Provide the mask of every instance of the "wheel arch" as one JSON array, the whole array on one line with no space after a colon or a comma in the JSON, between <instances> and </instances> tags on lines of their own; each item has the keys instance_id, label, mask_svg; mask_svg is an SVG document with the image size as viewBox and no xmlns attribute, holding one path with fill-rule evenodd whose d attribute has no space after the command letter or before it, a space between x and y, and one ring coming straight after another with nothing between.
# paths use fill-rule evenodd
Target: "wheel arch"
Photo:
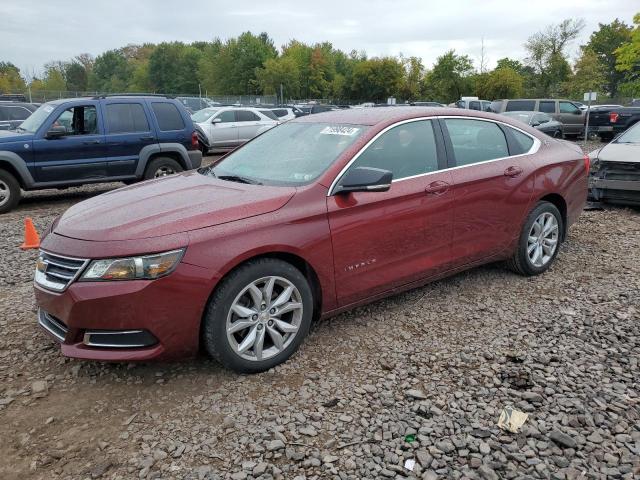
<instances>
[{"instance_id":1,"label":"wheel arch","mask_svg":"<svg viewBox=\"0 0 640 480\"><path fill-rule=\"evenodd\" d=\"M241 259L237 259L226 266L220 273L220 277L212 289L207 300L205 305L209 304L220 285L230 274L247 263L260 259L270 258L282 260L296 267L305 277L309 283L314 296L314 311L312 321L316 321L320 318L323 299L322 285L315 268L304 258L300 255L283 249L276 249L257 253L255 252ZM199 337L201 346L203 333L204 319L207 311L205 307L200 320Z\"/></svg>"},{"instance_id":2,"label":"wheel arch","mask_svg":"<svg viewBox=\"0 0 640 480\"><path fill-rule=\"evenodd\" d=\"M0 152L0 169L4 170L14 176L22 189L28 189L33 185L34 181L24 161L20 156L13 152L5 151L7 152Z\"/></svg>"},{"instance_id":3,"label":"wheel arch","mask_svg":"<svg viewBox=\"0 0 640 480\"><path fill-rule=\"evenodd\" d=\"M555 193L548 193L538 199L538 202L545 201L550 203L554 205L560 211L562 218L563 227L561 232L562 236L561 241L565 241L567 230L567 205L566 201L562 195Z\"/></svg>"}]
</instances>

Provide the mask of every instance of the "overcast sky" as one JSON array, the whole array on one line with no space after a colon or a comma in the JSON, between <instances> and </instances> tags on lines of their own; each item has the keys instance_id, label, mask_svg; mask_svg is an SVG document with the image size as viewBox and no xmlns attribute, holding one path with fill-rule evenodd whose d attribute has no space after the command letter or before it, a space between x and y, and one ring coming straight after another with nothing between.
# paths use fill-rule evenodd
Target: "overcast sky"
<instances>
[{"instance_id":1,"label":"overcast sky","mask_svg":"<svg viewBox=\"0 0 640 480\"><path fill-rule=\"evenodd\" d=\"M631 25L633 15L640 7L634 0L497 0L480 2L468 0L327 0L310 2L302 0L189 0L114 0L93 2L70 0L0 0L0 61L10 61L22 69L39 72L45 62L52 60L67 60L85 51L93 55L131 43L174 41L190 42L232 37L249 30L255 33L267 31L278 48L293 38L309 43L328 40L342 50L364 50L371 56L404 54L420 56L429 68L438 55L452 48L469 55L479 66L482 38L489 67L494 66L496 60L505 56L521 59L525 56L522 46L528 36L549 24L568 18L584 18L586 25L579 41L573 45L570 53L575 57L578 45L585 42L598 23L607 23L618 17Z\"/></svg>"}]
</instances>

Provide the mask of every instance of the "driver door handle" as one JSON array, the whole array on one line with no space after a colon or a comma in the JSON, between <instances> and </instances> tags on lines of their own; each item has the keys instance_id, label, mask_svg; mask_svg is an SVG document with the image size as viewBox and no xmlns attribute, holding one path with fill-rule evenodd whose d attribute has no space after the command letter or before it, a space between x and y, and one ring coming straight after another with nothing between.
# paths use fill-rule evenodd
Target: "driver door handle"
<instances>
[{"instance_id":1,"label":"driver door handle","mask_svg":"<svg viewBox=\"0 0 640 480\"><path fill-rule=\"evenodd\" d=\"M99 140L90 140L82 142L84 143L82 144L86 145L92 145L99 144L102 142Z\"/></svg>"},{"instance_id":2,"label":"driver door handle","mask_svg":"<svg viewBox=\"0 0 640 480\"><path fill-rule=\"evenodd\" d=\"M505 176L512 177L516 177L522 174L523 170L521 167L515 166L509 166L509 167L505 169L504 174Z\"/></svg>"},{"instance_id":3,"label":"driver door handle","mask_svg":"<svg viewBox=\"0 0 640 480\"><path fill-rule=\"evenodd\" d=\"M442 181L434 181L425 188L425 193L430 194L437 195L442 194L449 190L450 184L446 182Z\"/></svg>"}]
</instances>

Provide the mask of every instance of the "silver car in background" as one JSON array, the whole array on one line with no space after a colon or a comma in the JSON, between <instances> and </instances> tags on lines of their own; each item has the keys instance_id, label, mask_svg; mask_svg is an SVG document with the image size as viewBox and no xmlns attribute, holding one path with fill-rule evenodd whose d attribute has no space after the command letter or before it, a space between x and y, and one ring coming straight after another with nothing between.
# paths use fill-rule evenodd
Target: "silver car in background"
<instances>
[{"instance_id":1,"label":"silver car in background","mask_svg":"<svg viewBox=\"0 0 640 480\"><path fill-rule=\"evenodd\" d=\"M590 153L591 167L589 186L589 195L592 200L618 204L640 206L640 122L636 124L615 138L605 146Z\"/></svg>"},{"instance_id":2,"label":"silver car in background","mask_svg":"<svg viewBox=\"0 0 640 480\"><path fill-rule=\"evenodd\" d=\"M210 152L226 151L231 150L280 123L277 118L270 110L247 107L232 107L205 108L192 115L192 120L207 137Z\"/></svg>"}]
</instances>

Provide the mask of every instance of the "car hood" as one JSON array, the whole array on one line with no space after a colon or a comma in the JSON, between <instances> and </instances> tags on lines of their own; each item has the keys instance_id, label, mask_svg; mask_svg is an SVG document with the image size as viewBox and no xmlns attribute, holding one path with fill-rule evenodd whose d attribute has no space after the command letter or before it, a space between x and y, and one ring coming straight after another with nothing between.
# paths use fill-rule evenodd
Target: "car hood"
<instances>
[{"instance_id":1,"label":"car hood","mask_svg":"<svg viewBox=\"0 0 640 480\"><path fill-rule=\"evenodd\" d=\"M640 163L640 144L629 144L612 142L601 148L597 155L599 161L619 162Z\"/></svg>"},{"instance_id":2,"label":"car hood","mask_svg":"<svg viewBox=\"0 0 640 480\"><path fill-rule=\"evenodd\" d=\"M67 210L60 218L54 230L56 234L72 238L93 241L107 241L141 239L173 234L221 224L271 212L283 207L297 191L294 187L275 187L244 184L220 180L191 171L182 174L165 177L112 191L81 202Z\"/></svg>"},{"instance_id":3,"label":"car hood","mask_svg":"<svg viewBox=\"0 0 640 480\"><path fill-rule=\"evenodd\" d=\"M20 141L31 140L34 134L23 132L18 132L14 130L0 130L0 143L7 143L16 141Z\"/></svg>"}]
</instances>

